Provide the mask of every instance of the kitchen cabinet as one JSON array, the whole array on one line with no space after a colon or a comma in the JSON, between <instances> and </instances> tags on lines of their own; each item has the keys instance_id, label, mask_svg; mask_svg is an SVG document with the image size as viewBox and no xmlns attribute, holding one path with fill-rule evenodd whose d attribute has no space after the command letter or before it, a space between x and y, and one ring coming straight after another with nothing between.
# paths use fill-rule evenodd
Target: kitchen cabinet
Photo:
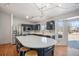
<instances>
[{"instance_id":1,"label":"kitchen cabinet","mask_svg":"<svg viewBox=\"0 0 79 59\"><path fill-rule=\"evenodd\" d=\"M24 31L29 31L36 30L40 30L40 24L22 24L23 30Z\"/></svg>"},{"instance_id":2,"label":"kitchen cabinet","mask_svg":"<svg viewBox=\"0 0 79 59\"><path fill-rule=\"evenodd\" d=\"M22 24L23 29L24 33L25 31L29 31L33 30L33 25L31 24Z\"/></svg>"},{"instance_id":3,"label":"kitchen cabinet","mask_svg":"<svg viewBox=\"0 0 79 59\"><path fill-rule=\"evenodd\" d=\"M46 29L49 30L54 30L55 28L55 22L54 21L51 21L47 22L46 26L47 24Z\"/></svg>"},{"instance_id":4,"label":"kitchen cabinet","mask_svg":"<svg viewBox=\"0 0 79 59\"><path fill-rule=\"evenodd\" d=\"M36 24L34 25L33 26L33 30L40 30L40 24Z\"/></svg>"}]
</instances>

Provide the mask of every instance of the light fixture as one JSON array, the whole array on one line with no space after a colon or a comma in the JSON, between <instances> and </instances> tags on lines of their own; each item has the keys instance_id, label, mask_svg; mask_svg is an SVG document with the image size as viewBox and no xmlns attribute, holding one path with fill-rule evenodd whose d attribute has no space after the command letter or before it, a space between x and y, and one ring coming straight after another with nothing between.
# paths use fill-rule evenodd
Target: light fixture
<instances>
[{"instance_id":1,"label":"light fixture","mask_svg":"<svg viewBox=\"0 0 79 59\"><path fill-rule=\"evenodd\" d=\"M9 7L10 4L9 3L5 3L4 6Z\"/></svg>"},{"instance_id":2,"label":"light fixture","mask_svg":"<svg viewBox=\"0 0 79 59\"><path fill-rule=\"evenodd\" d=\"M28 17L30 16L26 16L26 19L30 18Z\"/></svg>"},{"instance_id":3,"label":"light fixture","mask_svg":"<svg viewBox=\"0 0 79 59\"><path fill-rule=\"evenodd\" d=\"M47 14L45 12L51 7L50 4L51 3L35 3L35 4L38 8L40 12L41 13L40 18L42 18Z\"/></svg>"},{"instance_id":4,"label":"light fixture","mask_svg":"<svg viewBox=\"0 0 79 59\"><path fill-rule=\"evenodd\" d=\"M59 4L58 7L61 7L63 5Z\"/></svg>"},{"instance_id":5,"label":"light fixture","mask_svg":"<svg viewBox=\"0 0 79 59\"><path fill-rule=\"evenodd\" d=\"M50 4L46 4L46 8L49 8L50 6Z\"/></svg>"},{"instance_id":6,"label":"light fixture","mask_svg":"<svg viewBox=\"0 0 79 59\"><path fill-rule=\"evenodd\" d=\"M36 4L39 9L48 9L50 6L50 4L48 3L36 3Z\"/></svg>"}]
</instances>

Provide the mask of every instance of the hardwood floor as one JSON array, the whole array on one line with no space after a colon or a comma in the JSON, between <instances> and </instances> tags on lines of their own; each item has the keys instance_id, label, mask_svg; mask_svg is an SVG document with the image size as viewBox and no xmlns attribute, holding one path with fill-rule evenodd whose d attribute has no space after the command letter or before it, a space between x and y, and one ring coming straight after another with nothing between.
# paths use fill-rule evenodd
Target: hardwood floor
<instances>
[{"instance_id":1,"label":"hardwood floor","mask_svg":"<svg viewBox=\"0 0 79 59\"><path fill-rule=\"evenodd\" d=\"M68 47L64 45L57 45L55 46L54 55L57 56L66 56L67 55L67 51Z\"/></svg>"},{"instance_id":2,"label":"hardwood floor","mask_svg":"<svg viewBox=\"0 0 79 59\"><path fill-rule=\"evenodd\" d=\"M17 56L18 54L16 50L16 45L8 44L2 44L4 45L0 45L0 56Z\"/></svg>"},{"instance_id":3,"label":"hardwood floor","mask_svg":"<svg viewBox=\"0 0 79 59\"><path fill-rule=\"evenodd\" d=\"M55 51L54 55L57 56L79 56L79 49L68 46L69 47L62 45L59 45L55 46Z\"/></svg>"},{"instance_id":4,"label":"hardwood floor","mask_svg":"<svg viewBox=\"0 0 79 59\"><path fill-rule=\"evenodd\" d=\"M79 56L79 50L72 49L72 50L68 47L63 45L57 45L56 47L55 45L54 55L57 56L67 56L74 55L72 56L76 55ZM18 56L18 54L16 50L16 45L8 44L3 44L5 45L0 45L0 56ZM69 51L68 49L69 48Z\"/></svg>"},{"instance_id":5,"label":"hardwood floor","mask_svg":"<svg viewBox=\"0 0 79 59\"><path fill-rule=\"evenodd\" d=\"M8 44L3 44L5 45L0 45L0 56L18 56L18 54L16 50L16 45ZM55 49L55 54L54 52L55 56L58 55L65 55L66 53L66 48L68 47L64 46L56 46Z\"/></svg>"}]
</instances>

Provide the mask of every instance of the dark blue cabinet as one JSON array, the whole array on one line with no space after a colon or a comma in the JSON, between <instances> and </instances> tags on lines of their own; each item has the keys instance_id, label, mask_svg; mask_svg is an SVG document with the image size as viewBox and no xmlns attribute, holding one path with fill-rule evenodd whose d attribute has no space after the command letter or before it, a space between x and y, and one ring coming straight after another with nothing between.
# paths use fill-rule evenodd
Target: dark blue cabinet
<instances>
[{"instance_id":1,"label":"dark blue cabinet","mask_svg":"<svg viewBox=\"0 0 79 59\"><path fill-rule=\"evenodd\" d=\"M46 28L48 30L54 30L55 28L55 21L50 21L45 24L47 25Z\"/></svg>"},{"instance_id":2,"label":"dark blue cabinet","mask_svg":"<svg viewBox=\"0 0 79 59\"><path fill-rule=\"evenodd\" d=\"M44 48L40 48L36 49L38 51L38 55L41 56L54 56L54 46L50 47Z\"/></svg>"},{"instance_id":3,"label":"dark blue cabinet","mask_svg":"<svg viewBox=\"0 0 79 59\"><path fill-rule=\"evenodd\" d=\"M40 24L34 24L36 25L30 24L22 24L23 30L24 31L29 31L36 30L40 30Z\"/></svg>"}]
</instances>

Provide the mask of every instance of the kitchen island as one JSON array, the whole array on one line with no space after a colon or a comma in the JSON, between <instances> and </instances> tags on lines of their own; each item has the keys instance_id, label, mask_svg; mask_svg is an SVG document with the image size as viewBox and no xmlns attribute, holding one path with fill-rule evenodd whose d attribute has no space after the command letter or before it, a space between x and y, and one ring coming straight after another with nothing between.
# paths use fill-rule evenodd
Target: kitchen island
<instances>
[{"instance_id":1,"label":"kitchen island","mask_svg":"<svg viewBox=\"0 0 79 59\"><path fill-rule=\"evenodd\" d=\"M24 47L37 50L38 51L38 55L41 56L52 56L54 53L54 46L56 43L56 41L55 40L51 38L43 37L32 35L28 35L26 36L16 36L16 40L17 50L18 48L19 47L24 46Z\"/></svg>"}]
</instances>

